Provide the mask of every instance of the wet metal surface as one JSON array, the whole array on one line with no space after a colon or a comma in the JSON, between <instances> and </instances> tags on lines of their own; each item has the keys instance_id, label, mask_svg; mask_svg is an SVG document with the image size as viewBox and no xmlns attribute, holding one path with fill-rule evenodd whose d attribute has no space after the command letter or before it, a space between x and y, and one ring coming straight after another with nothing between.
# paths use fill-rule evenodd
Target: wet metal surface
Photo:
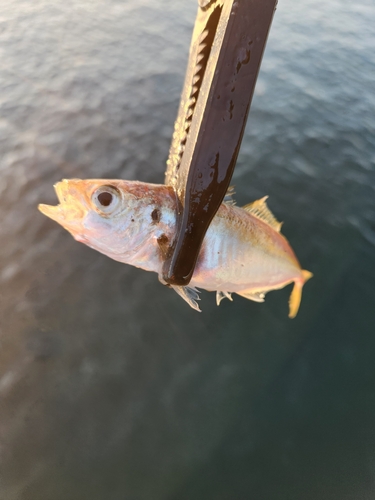
<instances>
[{"instance_id":1,"label":"wet metal surface","mask_svg":"<svg viewBox=\"0 0 375 500\"><path fill-rule=\"evenodd\" d=\"M263 53L275 7L276 0L260 1L244 0L240 2L230 0L223 2L218 0L199 10L194 29L187 72L167 166L166 183L172 185L178 194L182 205L178 233L169 257L165 263L163 277L166 282L181 285L189 284L195 264L206 230L222 201L229 186L236 162Z\"/></svg>"},{"instance_id":2,"label":"wet metal surface","mask_svg":"<svg viewBox=\"0 0 375 500\"><path fill-rule=\"evenodd\" d=\"M238 298L215 306L215 295L204 292L203 313L193 312L173 291L161 286L155 275L117 263L74 241L64 230L37 211L37 203L56 203L53 184L65 177L97 177L162 182L186 66L187 53L196 11L196 2L145 1L9 1L0 6L0 170L0 440L0 498L8 500L150 500L215 500L251 498L273 500L374 500L375 416L375 225L375 120L373 27L375 23L374 1L280 1L273 22L233 180L240 206L268 194L269 204L304 267L315 273L304 289L301 309L295 321L287 318L289 289L269 294L264 305Z\"/></svg>"}]
</instances>

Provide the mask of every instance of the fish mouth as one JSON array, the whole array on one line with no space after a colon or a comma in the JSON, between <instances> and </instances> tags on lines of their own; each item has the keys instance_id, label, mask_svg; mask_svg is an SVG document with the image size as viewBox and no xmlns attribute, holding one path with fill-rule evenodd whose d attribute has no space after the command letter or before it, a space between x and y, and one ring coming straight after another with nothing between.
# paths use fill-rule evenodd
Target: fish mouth
<instances>
[{"instance_id":1,"label":"fish mouth","mask_svg":"<svg viewBox=\"0 0 375 500\"><path fill-rule=\"evenodd\" d=\"M43 204L39 204L38 207L39 211L61 225L70 232L75 231L82 225L82 221L87 211L84 204L84 198L81 188L79 190L81 181L77 179L69 180L65 179L60 182L56 183L54 187L59 203L59 204L55 206Z\"/></svg>"},{"instance_id":2,"label":"fish mouth","mask_svg":"<svg viewBox=\"0 0 375 500\"><path fill-rule=\"evenodd\" d=\"M39 204L38 207L39 211L56 222L61 223L64 219L65 218L61 205L54 206L43 204Z\"/></svg>"}]
</instances>

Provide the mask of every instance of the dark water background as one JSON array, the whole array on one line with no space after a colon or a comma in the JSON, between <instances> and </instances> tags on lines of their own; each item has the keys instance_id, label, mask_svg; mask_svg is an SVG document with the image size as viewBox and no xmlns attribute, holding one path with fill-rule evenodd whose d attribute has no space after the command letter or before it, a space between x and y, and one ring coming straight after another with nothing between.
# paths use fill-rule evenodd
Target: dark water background
<instances>
[{"instance_id":1,"label":"dark water background","mask_svg":"<svg viewBox=\"0 0 375 500\"><path fill-rule=\"evenodd\" d=\"M375 494L375 5L373 0L279 0L234 180L240 205L268 194L270 207L285 224L283 229L305 268L316 276L305 286L300 313L294 321L287 318L289 289L269 294L264 305L239 298L216 307L214 294L202 292L202 314L195 313L178 296L158 283L156 275L114 262L76 242L64 230L36 210L38 202L56 203L52 184L63 178L115 177L161 183L183 79L196 7L195 0L173 2L166 0L4 0L0 7L0 337L0 500L317 500L374 500Z\"/></svg>"}]
</instances>

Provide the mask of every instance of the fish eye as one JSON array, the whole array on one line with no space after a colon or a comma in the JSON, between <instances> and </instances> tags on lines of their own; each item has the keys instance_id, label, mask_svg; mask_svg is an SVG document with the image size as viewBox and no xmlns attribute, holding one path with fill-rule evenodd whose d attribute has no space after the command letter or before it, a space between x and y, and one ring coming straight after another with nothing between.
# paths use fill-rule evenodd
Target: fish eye
<instances>
[{"instance_id":1,"label":"fish eye","mask_svg":"<svg viewBox=\"0 0 375 500\"><path fill-rule=\"evenodd\" d=\"M99 212L107 215L112 213L118 206L121 199L121 195L117 188L113 186L102 186L95 191L92 196L92 200L95 207Z\"/></svg>"},{"instance_id":2,"label":"fish eye","mask_svg":"<svg viewBox=\"0 0 375 500\"><path fill-rule=\"evenodd\" d=\"M106 191L99 193L97 197L98 201L102 206L107 207L112 203L113 199L113 194L107 191Z\"/></svg>"}]
</instances>

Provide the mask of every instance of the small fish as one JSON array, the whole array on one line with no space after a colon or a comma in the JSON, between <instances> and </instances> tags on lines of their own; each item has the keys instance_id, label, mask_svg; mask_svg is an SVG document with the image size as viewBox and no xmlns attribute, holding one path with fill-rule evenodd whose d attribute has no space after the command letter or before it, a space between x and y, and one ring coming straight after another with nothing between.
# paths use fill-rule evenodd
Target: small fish
<instances>
[{"instance_id":1,"label":"small fish","mask_svg":"<svg viewBox=\"0 0 375 500\"><path fill-rule=\"evenodd\" d=\"M169 247L176 234L176 217L177 205L175 191L169 186L122 180L88 180L73 179L59 181L54 187L60 203L56 206L39 205L40 211L63 226L77 240L117 261L158 273L161 282L162 267ZM266 205L266 197L240 208L227 196L213 219L205 237L190 284L186 287L171 286L188 304L199 312L197 287L216 292L217 305L224 298L232 299L231 294L235 293L253 301L263 302L266 292L280 289L294 281L294 286L289 302L289 317L295 317L299 309L302 287L313 274L302 269L293 251L284 236L280 234L281 223L276 220Z\"/></svg>"}]
</instances>

